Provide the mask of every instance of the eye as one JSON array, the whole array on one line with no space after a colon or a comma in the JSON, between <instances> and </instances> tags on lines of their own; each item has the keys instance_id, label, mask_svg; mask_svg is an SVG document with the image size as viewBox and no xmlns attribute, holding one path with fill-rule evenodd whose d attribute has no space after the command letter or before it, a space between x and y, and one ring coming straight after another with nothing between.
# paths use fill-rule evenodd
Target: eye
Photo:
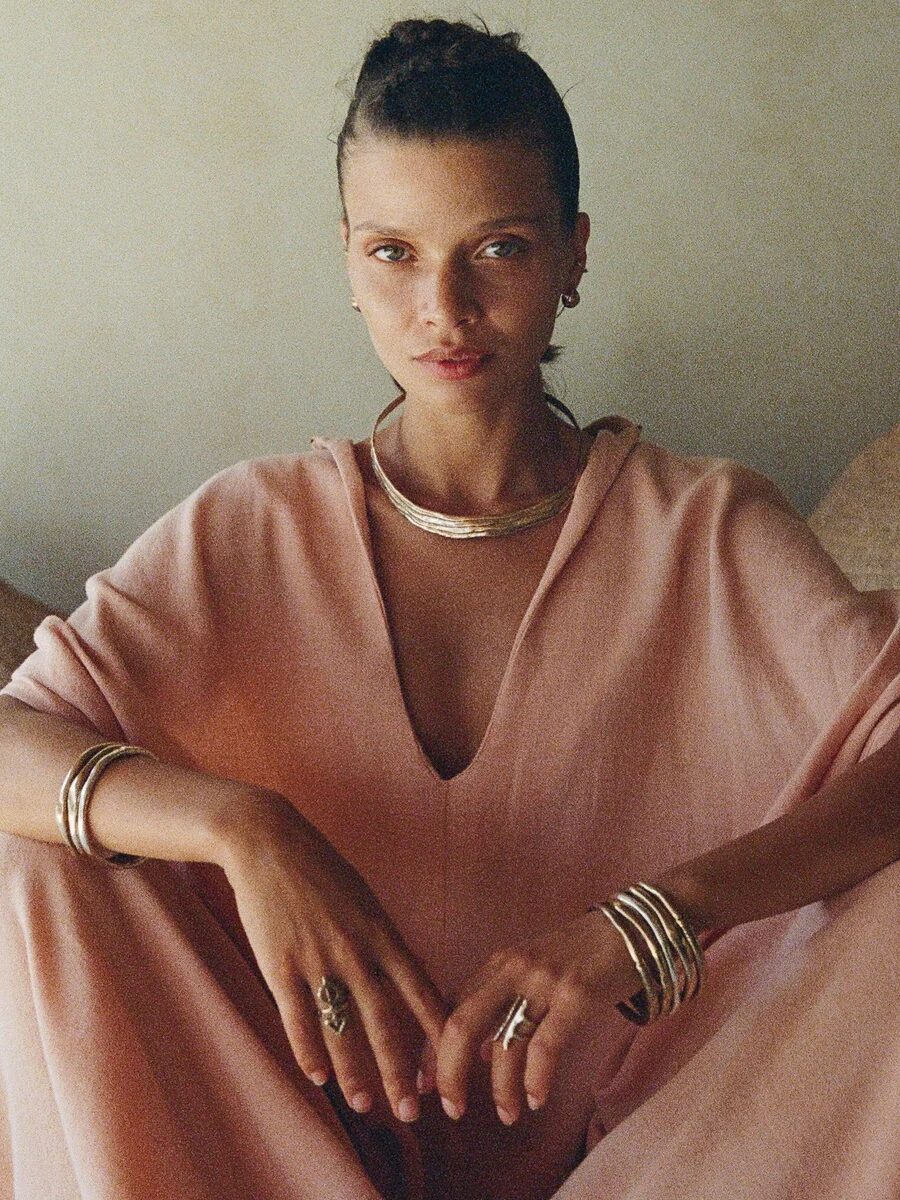
<instances>
[{"instance_id":1,"label":"eye","mask_svg":"<svg viewBox=\"0 0 900 1200\"><path fill-rule=\"evenodd\" d=\"M504 259L509 258L524 252L525 244L519 239L501 239L488 244L487 250L493 247L511 247L513 252L495 255L489 257ZM378 256L380 251L384 250L391 251L396 251L400 254L407 253L404 248L396 244L382 244L370 250L370 256ZM378 261L390 263L397 263L403 261L400 257L384 258L379 257Z\"/></svg>"},{"instance_id":2,"label":"eye","mask_svg":"<svg viewBox=\"0 0 900 1200\"><path fill-rule=\"evenodd\" d=\"M516 254L524 252L525 246L519 239L505 239L490 243L489 248L492 246L505 246L513 248L513 253ZM512 254L504 254L497 257L505 258L512 257Z\"/></svg>"},{"instance_id":3,"label":"eye","mask_svg":"<svg viewBox=\"0 0 900 1200\"><path fill-rule=\"evenodd\" d=\"M375 247L370 253L371 257L377 255L380 250L394 250L403 251L402 247L392 244L385 244ZM401 260L392 257L391 259L379 259L379 261L386 262L397 262Z\"/></svg>"}]
</instances>

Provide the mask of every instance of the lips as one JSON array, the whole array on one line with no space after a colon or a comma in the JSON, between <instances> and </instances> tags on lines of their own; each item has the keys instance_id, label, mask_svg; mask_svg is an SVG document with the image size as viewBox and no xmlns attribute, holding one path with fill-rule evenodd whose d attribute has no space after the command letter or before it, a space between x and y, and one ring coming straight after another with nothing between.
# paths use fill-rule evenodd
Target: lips
<instances>
[{"instance_id":1,"label":"lips","mask_svg":"<svg viewBox=\"0 0 900 1200\"><path fill-rule=\"evenodd\" d=\"M488 352L475 349L443 349L439 348L417 356L417 361L436 362L464 362L473 361L483 357Z\"/></svg>"}]
</instances>

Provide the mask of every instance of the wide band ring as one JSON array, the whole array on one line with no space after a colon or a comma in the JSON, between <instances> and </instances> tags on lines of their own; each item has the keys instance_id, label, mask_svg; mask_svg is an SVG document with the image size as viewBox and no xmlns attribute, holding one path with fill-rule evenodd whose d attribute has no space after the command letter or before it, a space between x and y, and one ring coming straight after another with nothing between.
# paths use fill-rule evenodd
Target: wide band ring
<instances>
[{"instance_id":1,"label":"wide band ring","mask_svg":"<svg viewBox=\"0 0 900 1200\"><path fill-rule=\"evenodd\" d=\"M343 1034L348 1024L349 993L342 981L335 976L323 976L315 994L322 1024L338 1035Z\"/></svg>"},{"instance_id":2,"label":"wide band ring","mask_svg":"<svg viewBox=\"0 0 900 1200\"><path fill-rule=\"evenodd\" d=\"M520 1040L527 1041L537 1028L537 1022L530 1019L524 1014L528 1003L523 995L517 995L492 1038L495 1041L502 1040L503 1049L508 1049L513 1040Z\"/></svg>"}]
</instances>

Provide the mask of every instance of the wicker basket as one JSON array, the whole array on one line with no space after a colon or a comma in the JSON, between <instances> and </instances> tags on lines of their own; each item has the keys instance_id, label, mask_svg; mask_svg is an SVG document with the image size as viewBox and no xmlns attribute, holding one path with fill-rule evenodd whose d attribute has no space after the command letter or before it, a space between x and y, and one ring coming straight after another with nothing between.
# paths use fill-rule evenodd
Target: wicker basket
<instances>
[{"instance_id":1,"label":"wicker basket","mask_svg":"<svg viewBox=\"0 0 900 1200\"><path fill-rule=\"evenodd\" d=\"M859 590L900 589L900 422L887 432L868 444L839 475L808 518L809 525L824 547Z\"/></svg>"},{"instance_id":2,"label":"wicker basket","mask_svg":"<svg viewBox=\"0 0 900 1200\"><path fill-rule=\"evenodd\" d=\"M34 649L33 630L52 610L38 601L17 591L0 580L0 687L7 682L12 672Z\"/></svg>"}]
</instances>

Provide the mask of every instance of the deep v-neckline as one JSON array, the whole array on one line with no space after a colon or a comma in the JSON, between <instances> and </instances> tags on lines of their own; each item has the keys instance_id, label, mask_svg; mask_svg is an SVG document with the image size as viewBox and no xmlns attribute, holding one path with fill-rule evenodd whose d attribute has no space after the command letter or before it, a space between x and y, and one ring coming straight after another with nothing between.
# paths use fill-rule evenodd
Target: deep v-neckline
<instances>
[{"instance_id":1,"label":"deep v-neckline","mask_svg":"<svg viewBox=\"0 0 900 1200\"><path fill-rule=\"evenodd\" d=\"M503 716L512 682L520 657L520 650L542 601L567 562L640 435L641 427L621 416L607 416L587 424L585 431L596 431L558 535L539 580L517 628L486 727L473 756L460 770L449 776L441 775L423 744L413 722L403 690L397 654L382 587L376 566L371 525L363 478L351 438L313 438L311 443L330 450L342 476L357 537L364 555L369 592L377 610L380 648L389 667L392 707L402 727L404 739L413 759L435 785L450 787L468 781L487 760L497 727Z\"/></svg>"}]
</instances>

